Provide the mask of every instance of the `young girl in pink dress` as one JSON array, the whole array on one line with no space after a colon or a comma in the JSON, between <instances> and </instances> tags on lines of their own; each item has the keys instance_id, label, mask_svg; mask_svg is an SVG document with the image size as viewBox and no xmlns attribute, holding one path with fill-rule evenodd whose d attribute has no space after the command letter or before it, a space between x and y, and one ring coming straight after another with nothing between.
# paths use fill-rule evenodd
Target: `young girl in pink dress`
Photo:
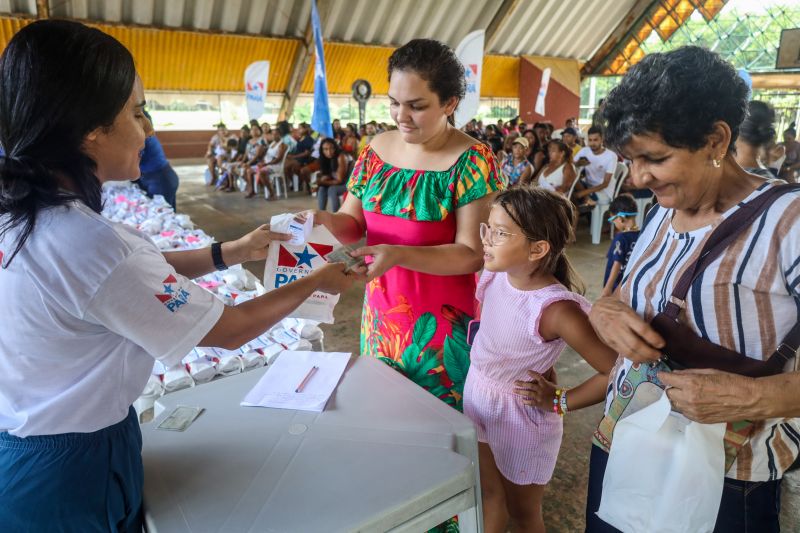
<instances>
[{"instance_id":1,"label":"young girl in pink dress","mask_svg":"<svg viewBox=\"0 0 800 533\"><path fill-rule=\"evenodd\" d=\"M471 363L464 390L464 412L477 425L480 453L480 468L485 531L489 533L505 531L510 516L516 531L544 532L541 505L543 492L553 473L562 437L562 417L565 412L599 403L604 396L608 376L617 355L599 341L586 317L591 305L576 292L578 282L564 253L565 246L573 237L574 211L569 201L560 195L538 188L524 187L501 192L492 205L488 224L481 224L485 266L475 294L483 306L480 327L471 350ZM597 371L596 375L569 391L559 388L547 379L562 350L568 345L573 348Z\"/></svg>"}]
</instances>

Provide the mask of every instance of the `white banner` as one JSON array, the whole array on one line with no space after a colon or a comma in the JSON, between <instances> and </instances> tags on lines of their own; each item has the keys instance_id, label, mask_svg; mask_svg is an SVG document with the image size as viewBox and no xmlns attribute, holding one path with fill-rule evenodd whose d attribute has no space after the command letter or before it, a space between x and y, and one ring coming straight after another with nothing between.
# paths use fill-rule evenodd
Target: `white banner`
<instances>
[{"instance_id":1,"label":"white banner","mask_svg":"<svg viewBox=\"0 0 800 533\"><path fill-rule=\"evenodd\" d=\"M465 67L466 85L466 91L464 99L460 103L455 114L455 126L460 129L478 113L480 99L480 88L483 63L485 30L479 30L466 35L456 49L456 54Z\"/></svg>"},{"instance_id":2,"label":"white banner","mask_svg":"<svg viewBox=\"0 0 800 533\"><path fill-rule=\"evenodd\" d=\"M268 74L269 74L269 61L258 61L250 64L246 69L244 78L247 110L249 119L259 119L264 112L266 98Z\"/></svg>"},{"instance_id":3,"label":"white banner","mask_svg":"<svg viewBox=\"0 0 800 533\"><path fill-rule=\"evenodd\" d=\"M545 68L542 74L542 78L541 83L536 102L534 111L540 115L545 116L545 101L549 85L551 70L550 68Z\"/></svg>"}]
</instances>

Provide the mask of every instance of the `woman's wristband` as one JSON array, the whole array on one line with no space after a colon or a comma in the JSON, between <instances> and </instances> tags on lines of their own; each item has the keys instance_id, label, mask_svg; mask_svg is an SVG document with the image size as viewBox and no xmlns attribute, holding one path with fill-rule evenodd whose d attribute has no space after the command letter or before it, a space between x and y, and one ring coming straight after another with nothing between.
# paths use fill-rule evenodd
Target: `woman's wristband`
<instances>
[{"instance_id":1,"label":"woman's wristband","mask_svg":"<svg viewBox=\"0 0 800 533\"><path fill-rule=\"evenodd\" d=\"M213 263L215 267L218 271L227 270L228 267L223 260L222 255L222 242L216 242L211 244L211 254Z\"/></svg>"}]
</instances>

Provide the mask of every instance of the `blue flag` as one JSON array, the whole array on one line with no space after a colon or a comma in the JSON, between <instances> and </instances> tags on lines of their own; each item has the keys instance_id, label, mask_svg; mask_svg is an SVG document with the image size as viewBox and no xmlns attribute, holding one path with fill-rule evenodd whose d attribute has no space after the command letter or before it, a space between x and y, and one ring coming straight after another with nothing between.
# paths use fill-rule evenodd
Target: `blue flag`
<instances>
[{"instance_id":1,"label":"blue flag","mask_svg":"<svg viewBox=\"0 0 800 533\"><path fill-rule=\"evenodd\" d=\"M311 16L315 48L314 95L314 101L311 125L312 129L328 137L333 137L333 133L330 115L323 46L323 40L320 19L316 4L316 0L311 0L312 10Z\"/></svg>"}]
</instances>

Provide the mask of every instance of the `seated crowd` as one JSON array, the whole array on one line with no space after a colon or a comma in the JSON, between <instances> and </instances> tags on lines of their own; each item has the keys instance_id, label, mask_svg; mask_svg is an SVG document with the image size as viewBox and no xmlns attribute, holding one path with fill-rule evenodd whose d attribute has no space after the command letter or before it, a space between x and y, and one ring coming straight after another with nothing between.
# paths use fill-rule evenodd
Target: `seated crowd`
<instances>
[{"instance_id":1,"label":"seated crowd","mask_svg":"<svg viewBox=\"0 0 800 533\"><path fill-rule=\"evenodd\" d=\"M319 209L337 211L346 192L346 183L357 157L376 135L393 128L385 123L370 122L360 127L353 123L343 124L337 119L332 122L333 138L327 139L312 130L309 124L302 122L295 126L284 120L273 126L253 120L241 127L238 136L221 123L209 143L206 156L211 183L220 191L231 192L240 190L250 199L262 188L267 200L274 200L292 184L300 191L318 198ZM525 123L517 118L485 125L482 120L473 119L462 128L464 132L490 147L510 186L520 185L539 186L567 196L579 207L609 206L618 194L650 199L652 192L635 188L629 174L618 188L612 180L619 161L629 166L630 162L604 146L602 127L593 124L583 133L576 118L570 117L558 131L550 122ZM738 160L750 171L794 181L800 166L800 148L793 123L784 133L784 142L776 143L773 108L762 102L752 102L753 108L738 144Z\"/></svg>"},{"instance_id":2,"label":"seated crowd","mask_svg":"<svg viewBox=\"0 0 800 533\"><path fill-rule=\"evenodd\" d=\"M286 121L280 121L273 127L268 123L259 123L255 120L241 127L238 135L230 132L223 123L217 124L217 132L210 140L206 156L210 178L207 182L219 191L232 192L240 189L248 199L254 197L259 188L264 189L266 200L274 200L281 194L286 194L287 184L295 184L299 191L318 196L320 209L325 209L329 202L334 212L338 210L341 195L346 192L346 181L358 155L376 134L390 129L385 123L370 122L360 128L351 122L343 126L337 118L332 124L333 138L329 139L312 131L309 124L302 122L295 126Z\"/></svg>"}]
</instances>

